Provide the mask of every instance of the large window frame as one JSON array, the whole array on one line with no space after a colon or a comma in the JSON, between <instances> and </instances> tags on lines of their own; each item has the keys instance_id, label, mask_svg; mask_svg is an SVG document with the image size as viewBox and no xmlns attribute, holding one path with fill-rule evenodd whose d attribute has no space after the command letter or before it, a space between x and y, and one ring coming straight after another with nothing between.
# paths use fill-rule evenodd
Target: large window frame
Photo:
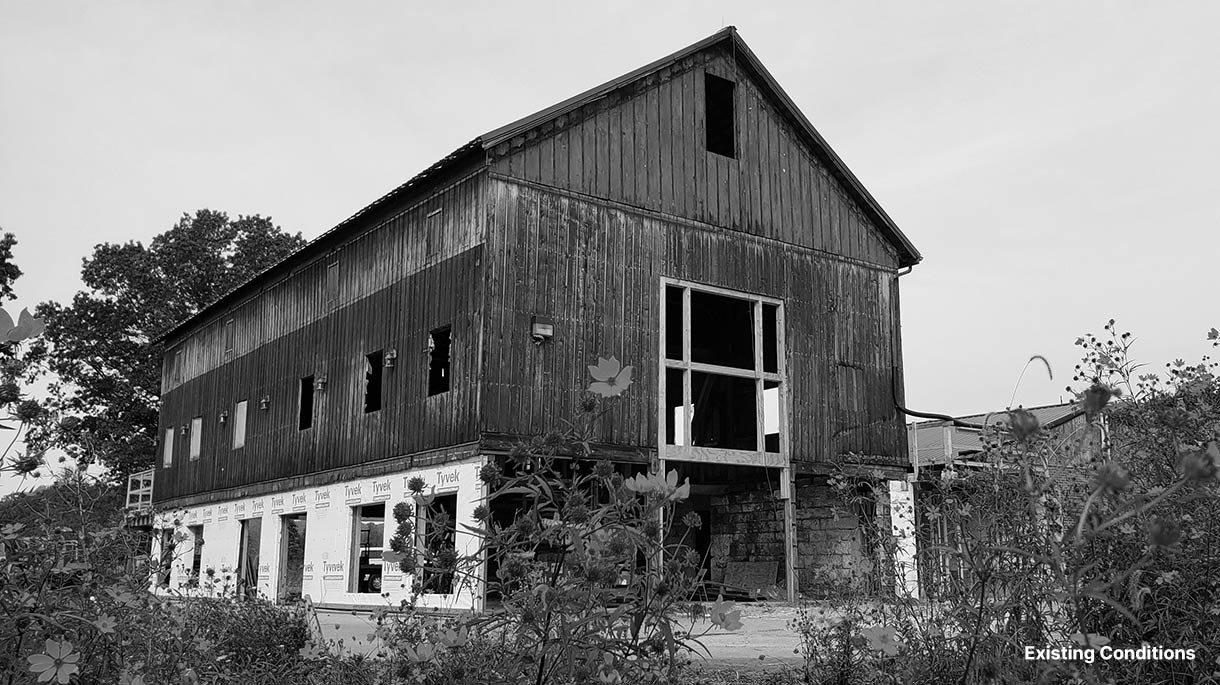
<instances>
[{"instance_id":1,"label":"large window frame","mask_svg":"<svg viewBox=\"0 0 1220 685\"><path fill-rule=\"evenodd\" d=\"M660 315L658 394L658 455L660 459L709 463L787 468L790 462L789 399L785 343L785 310L783 300L679 279L662 278L659 289ZM755 383L755 450L694 446L690 430L695 414L692 397L692 376L695 372L751 380ZM696 362L692 358L692 291L748 301L751 305L753 369ZM670 371L680 372L683 384L681 409L685 444L670 444L667 435L668 422L675 420L669 414L667 398L667 378ZM681 289L682 306L681 359L671 359L667 355L669 317L667 291L671 287ZM767 450L766 440L765 393L768 383L778 386L778 452ZM763 305L775 306L775 371L765 371L764 350Z\"/></svg>"}]
</instances>

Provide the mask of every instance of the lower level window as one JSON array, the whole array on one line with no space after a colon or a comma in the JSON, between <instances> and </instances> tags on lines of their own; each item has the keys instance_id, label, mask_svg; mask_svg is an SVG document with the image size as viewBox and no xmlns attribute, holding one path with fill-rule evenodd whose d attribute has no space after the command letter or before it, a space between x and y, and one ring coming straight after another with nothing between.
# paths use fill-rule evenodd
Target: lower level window
<instances>
[{"instance_id":1,"label":"lower level window","mask_svg":"<svg viewBox=\"0 0 1220 685\"><path fill-rule=\"evenodd\" d=\"M455 570L457 561L456 544L456 527L457 499L456 494L436 495L426 506L421 507L421 528L422 584L424 594L449 594L453 592Z\"/></svg>"},{"instance_id":2,"label":"lower level window","mask_svg":"<svg viewBox=\"0 0 1220 685\"><path fill-rule=\"evenodd\" d=\"M359 506L353 509L352 568L354 572L351 582L350 592L381 594L383 573L382 558L384 541L386 508L384 503Z\"/></svg>"}]
</instances>

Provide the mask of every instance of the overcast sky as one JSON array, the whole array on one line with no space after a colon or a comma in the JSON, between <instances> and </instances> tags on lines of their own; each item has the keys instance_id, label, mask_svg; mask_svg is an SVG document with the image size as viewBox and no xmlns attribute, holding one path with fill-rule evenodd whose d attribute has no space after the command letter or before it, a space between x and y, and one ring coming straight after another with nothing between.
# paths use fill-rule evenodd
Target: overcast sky
<instances>
[{"instance_id":1,"label":"overcast sky","mask_svg":"<svg viewBox=\"0 0 1220 685\"><path fill-rule=\"evenodd\" d=\"M0 228L18 235L17 262L25 271L10 311L45 300L67 301L79 286L79 264L98 242L148 241L197 208L270 216L284 228L313 238L456 148L479 135L734 25L781 85L926 257L901 283L908 406L963 415L1006 406L1025 361L1034 353L1048 357L1057 376L1028 372L1015 401L1026 406L1059 402L1079 355L1074 338L1114 317L1139 338L1135 353L1155 366L1181 356L1191 361L1210 350L1202 336L1220 320L1216 294L1220 80L1220 4L1120 2L630 2L598 3L16 2L0 0Z\"/></svg>"}]
</instances>

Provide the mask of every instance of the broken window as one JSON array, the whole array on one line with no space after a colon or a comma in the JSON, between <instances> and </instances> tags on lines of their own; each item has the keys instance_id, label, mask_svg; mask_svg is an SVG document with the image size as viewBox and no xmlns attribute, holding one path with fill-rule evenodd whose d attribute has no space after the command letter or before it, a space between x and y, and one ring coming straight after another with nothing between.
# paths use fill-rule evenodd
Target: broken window
<instances>
[{"instance_id":1,"label":"broken window","mask_svg":"<svg viewBox=\"0 0 1220 685\"><path fill-rule=\"evenodd\" d=\"M300 379L299 406L299 417L298 426L299 430L303 430L311 428L313 421L314 389L314 376L311 375Z\"/></svg>"},{"instance_id":2,"label":"broken window","mask_svg":"<svg viewBox=\"0 0 1220 685\"><path fill-rule=\"evenodd\" d=\"M383 352L380 350L366 355L365 391L364 398L364 412L369 413L379 411L382 403L382 386Z\"/></svg>"},{"instance_id":3,"label":"broken window","mask_svg":"<svg viewBox=\"0 0 1220 685\"><path fill-rule=\"evenodd\" d=\"M434 330L429 333L429 343L430 355L428 389L429 396L447 392L450 387L450 368L451 330L448 325Z\"/></svg>"},{"instance_id":4,"label":"broken window","mask_svg":"<svg viewBox=\"0 0 1220 685\"><path fill-rule=\"evenodd\" d=\"M735 157L735 141L734 82L705 72L706 147L708 151L731 158Z\"/></svg>"},{"instance_id":5,"label":"broken window","mask_svg":"<svg viewBox=\"0 0 1220 685\"><path fill-rule=\"evenodd\" d=\"M382 557L385 533L385 503L379 503L355 507L353 511L352 567L355 572L351 577L350 591L358 593L380 593L382 586L383 564Z\"/></svg>"},{"instance_id":6,"label":"broken window","mask_svg":"<svg viewBox=\"0 0 1220 685\"><path fill-rule=\"evenodd\" d=\"M661 420L664 430L664 444L684 448L704 448L776 453L783 451L784 383L782 357L782 313L780 303L745 294L671 283L665 287L662 341L665 349L665 367L661 381L664 387Z\"/></svg>"}]
</instances>

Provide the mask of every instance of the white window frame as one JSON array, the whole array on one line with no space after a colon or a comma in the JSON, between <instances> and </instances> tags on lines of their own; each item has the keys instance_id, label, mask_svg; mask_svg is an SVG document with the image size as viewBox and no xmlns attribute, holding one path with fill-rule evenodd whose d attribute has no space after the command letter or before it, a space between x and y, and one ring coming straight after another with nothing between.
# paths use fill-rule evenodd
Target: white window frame
<instances>
[{"instance_id":1,"label":"white window frame","mask_svg":"<svg viewBox=\"0 0 1220 685\"><path fill-rule=\"evenodd\" d=\"M783 300L679 279L662 278L659 290L659 323L658 455L661 460L670 460L780 468L788 468L790 460L789 429L789 400L785 345L785 309ZM691 373L698 372L753 379L756 387L756 450L743 450L666 444L666 425L673 418L666 415L667 372L671 369L681 370L683 381L683 423L688 433L693 417L691 390ZM695 291L749 301L753 309L754 369L745 369L694 362L691 356L691 291ZM683 316L682 321L682 359L667 359L667 287L682 287ZM779 452L767 452L765 448L765 383L769 381L779 383ZM776 306L776 372L764 372L763 343L763 304Z\"/></svg>"},{"instance_id":2,"label":"white window frame","mask_svg":"<svg viewBox=\"0 0 1220 685\"><path fill-rule=\"evenodd\" d=\"M189 461L195 461L199 460L201 456L202 434L203 420L202 416L193 417L190 425L189 448Z\"/></svg>"}]
</instances>

